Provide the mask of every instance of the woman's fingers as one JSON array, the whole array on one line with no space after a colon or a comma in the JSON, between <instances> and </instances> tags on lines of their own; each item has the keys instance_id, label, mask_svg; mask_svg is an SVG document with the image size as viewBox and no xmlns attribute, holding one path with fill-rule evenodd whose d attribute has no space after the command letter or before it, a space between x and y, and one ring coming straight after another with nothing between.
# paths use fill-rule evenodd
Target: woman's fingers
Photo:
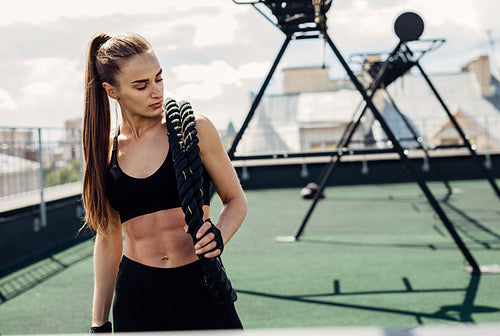
<instances>
[{"instance_id":1,"label":"woman's fingers","mask_svg":"<svg viewBox=\"0 0 500 336\"><path fill-rule=\"evenodd\" d=\"M205 253L204 256L206 258L213 258L219 256L221 254L220 249L217 249L208 253Z\"/></svg>"},{"instance_id":2,"label":"woman's fingers","mask_svg":"<svg viewBox=\"0 0 500 336\"><path fill-rule=\"evenodd\" d=\"M214 257L220 255L220 249L215 249L217 245L216 244L214 241L211 241L211 242L204 246L199 248L196 248L197 245L198 247L198 243L195 247L196 249L196 254L204 254L205 257L209 258Z\"/></svg>"},{"instance_id":3,"label":"woman's fingers","mask_svg":"<svg viewBox=\"0 0 500 336\"><path fill-rule=\"evenodd\" d=\"M195 253L199 255L204 253L204 257L209 258L218 257L221 253L221 249L216 247L218 247L215 234L212 229L213 224L209 221L206 221L200 228L196 233L196 237L198 241L195 245ZM188 231L188 226L186 225L183 230L187 233Z\"/></svg>"},{"instance_id":4,"label":"woman's fingers","mask_svg":"<svg viewBox=\"0 0 500 336\"><path fill-rule=\"evenodd\" d=\"M207 234L201 239L196 243L195 248L197 254L201 254L209 251L212 250L217 247L217 245L215 241L214 242L215 235L211 232Z\"/></svg>"},{"instance_id":5,"label":"woman's fingers","mask_svg":"<svg viewBox=\"0 0 500 336\"><path fill-rule=\"evenodd\" d=\"M197 233L196 236L197 239L199 239L203 237L205 235L207 231L211 229L212 224L210 222L206 221L200 228Z\"/></svg>"}]
</instances>

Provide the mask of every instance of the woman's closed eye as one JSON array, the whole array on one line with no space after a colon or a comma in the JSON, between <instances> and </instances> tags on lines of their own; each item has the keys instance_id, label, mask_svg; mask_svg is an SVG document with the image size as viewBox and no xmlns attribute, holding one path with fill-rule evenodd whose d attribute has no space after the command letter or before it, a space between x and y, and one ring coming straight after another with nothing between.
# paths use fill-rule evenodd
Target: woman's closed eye
<instances>
[{"instance_id":1,"label":"woman's closed eye","mask_svg":"<svg viewBox=\"0 0 500 336\"><path fill-rule=\"evenodd\" d=\"M147 88L147 83L144 83L143 85L136 87L136 89L141 90L143 90ZM164 78L160 77L155 80L158 83L163 81L163 79Z\"/></svg>"}]
</instances>

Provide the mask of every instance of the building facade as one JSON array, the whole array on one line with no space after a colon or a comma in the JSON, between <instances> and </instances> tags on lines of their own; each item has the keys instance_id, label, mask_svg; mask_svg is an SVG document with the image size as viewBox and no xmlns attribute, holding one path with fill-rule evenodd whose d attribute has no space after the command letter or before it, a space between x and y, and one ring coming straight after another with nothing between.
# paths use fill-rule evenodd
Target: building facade
<instances>
[{"instance_id":1,"label":"building facade","mask_svg":"<svg viewBox=\"0 0 500 336\"><path fill-rule=\"evenodd\" d=\"M318 68L296 68L284 70L284 94L268 95L263 97L248 128L245 132L237 150L237 155L246 155L270 153L298 153L303 152L333 150L337 147L347 125L361 112L365 105L361 96L348 79L332 80L328 78L328 69L324 67ZM500 82L490 73L488 56L483 56L472 61L458 73L429 75L429 78L465 133L469 136L469 141L481 151L500 150ZM429 146L462 145L462 140L445 111L422 76L408 73L393 81L385 90L378 90L373 98L373 102L397 138L404 147L418 147L417 139L423 139ZM365 114L350 144L351 148L382 148L391 147L386 135L369 109ZM363 72L359 74L360 80L368 86L367 74Z\"/></svg>"}]
</instances>

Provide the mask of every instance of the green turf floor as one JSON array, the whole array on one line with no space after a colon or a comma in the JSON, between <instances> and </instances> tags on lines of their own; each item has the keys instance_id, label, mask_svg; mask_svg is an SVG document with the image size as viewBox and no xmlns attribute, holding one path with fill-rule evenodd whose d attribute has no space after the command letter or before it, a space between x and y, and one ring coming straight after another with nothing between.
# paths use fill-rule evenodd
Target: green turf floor
<instances>
[{"instance_id":1,"label":"green turf floor","mask_svg":"<svg viewBox=\"0 0 500 336\"><path fill-rule=\"evenodd\" d=\"M223 259L228 273L239 295L236 306L245 327L249 329L260 328L330 327L349 326L377 326L387 328L403 328L421 325L500 322L500 274L473 276L464 271L466 261L416 184L402 184L349 186L326 188L327 197L318 204L299 242L286 243L274 241L277 236L286 236L295 234L311 202L300 198L300 189L282 189L247 191L249 213L241 229L226 248ZM92 281L92 241L87 241L0 279L0 334L84 333L88 331L91 315ZM448 200L442 201L446 193L441 183L429 184L444 210L480 265L500 264L500 201L494 194L489 184L483 181L454 181L455 192ZM212 218L220 209L220 203L213 199Z\"/></svg>"}]
</instances>

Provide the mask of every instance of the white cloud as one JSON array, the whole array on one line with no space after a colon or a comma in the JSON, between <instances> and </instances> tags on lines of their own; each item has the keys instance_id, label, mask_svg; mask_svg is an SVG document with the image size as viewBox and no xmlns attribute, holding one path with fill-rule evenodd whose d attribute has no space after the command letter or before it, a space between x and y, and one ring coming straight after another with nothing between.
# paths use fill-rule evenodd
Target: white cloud
<instances>
[{"instance_id":1,"label":"white cloud","mask_svg":"<svg viewBox=\"0 0 500 336\"><path fill-rule=\"evenodd\" d=\"M15 106L10 98L0 91L0 105L7 105L22 112L10 115L0 113L0 125L45 126L61 126L65 120L81 115L83 108L83 83L84 79L83 72L76 61L59 58L41 58L22 61L24 73L18 77L23 80L16 85L17 90L13 90L9 93L15 100Z\"/></svg>"},{"instance_id":2,"label":"white cloud","mask_svg":"<svg viewBox=\"0 0 500 336\"><path fill-rule=\"evenodd\" d=\"M10 110L14 110L18 109L18 106L14 101L7 90L0 88L0 110L5 110L3 109Z\"/></svg>"},{"instance_id":3,"label":"white cloud","mask_svg":"<svg viewBox=\"0 0 500 336\"><path fill-rule=\"evenodd\" d=\"M269 62L252 62L241 65L236 68L221 60L216 60L208 64L193 64L189 65L185 64L174 67L172 70L179 82L190 83L180 86L175 92L182 96L204 100L212 99L223 94L225 85L230 85L239 87L243 87L243 81L247 79L261 78L266 72L269 66Z\"/></svg>"},{"instance_id":4,"label":"white cloud","mask_svg":"<svg viewBox=\"0 0 500 336\"><path fill-rule=\"evenodd\" d=\"M424 18L424 21L428 22L438 27L442 27L451 23L458 24L464 28L472 30L476 32L484 33L483 23L479 21L478 13L480 10L481 1L464 1L448 0L432 1L410 0L406 7L410 9L413 8L418 9L418 13Z\"/></svg>"},{"instance_id":5,"label":"white cloud","mask_svg":"<svg viewBox=\"0 0 500 336\"><path fill-rule=\"evenodd\" d=\"M223 92L221 85L213 85L209 82L206 81L201 83L192 83L183 85L177 88L175 96L179 97L186 100L204 100L206 101L214 98L222 94Z\"/></svg>"},{"instance_id":6,"label":"white cloud","mask_svg":"<svg viewBox=\"0 0 500 336\"><path fill-rule=\"evenodd\" d=\"M335 33L342 39L348 36L353 43L363 44L384 41L393 43L396 39L394 32L394 22L401 13L408 11L413 11L419 14L424 21L425 28L423 38L445 37L454 32L467 32L484 36L488 23L480 19L480 13L488 7L485 1L469 1L443 0L438 1L426 0L418 0L398 1L386 6L378 6L371 1L365 0L348 1L343 0L347 3L336 10L335 3L330 14L330 25L336 29Z\"/></svg>"},{"instance_id":7,"label":"white cloud","mask_svg":"<svg viewBox=\"0 0 500 336\"><path fill-rule=\"evenodd\" d=\"M191 99L209 100L222 94L223 92L223 85L235 84L236 85L242 85L238 78L236 70L225 62L218 60L216 60L207 65L202 64L182 65L173 68L172 70L176 76L178 81L184 83L189 83L180 86L175 92L179 95Z\"/></svg>"},{"instance_id":8,"label":"white cloud","mask_svg":"<svg viewBox=\"0 0 500 336\"><path fill-rule=\"evenodd\" d=\"M90 0L82 1L48 0L42 1L32 0L27 3L24 1L14 1L9 3L8 7L0 12L0 21L3 25L21 21L21 22L38 23L52 21L62 17L101 16L119 13L132 13L136 14L153 13L160 11L165 8L172 8L182 10L191 10L202 5L207 2L203 0L179 1L172 2L161 0L148 0L146 4L142 5L134 0L123 0L118 3L113 1ZM220 0L210 1L219 5L226 1Z\"/></svg>"},{"instance_id":9,"label":"white cloud","mask_svg":"<svg viewBox=\"0 0 500 336\"><path fill-rule=\"evenodd\" d=\"M32 80L37 79L35 80L41 79L52 82L57 81L70 79L72 77L76 75L82 75L79 69L80 65L74 60L69 60L65 58L51 57L45 57L41 58L31 59L25 61L25 65L29 68L29 75Z\"/></svg>"},{"instance_id":10,"label":"white cloud","mask_svg":"<svg viewBox=\"0 0 500 336\"><path fill-rule=\"evenodd\" d=\"M72 103L71 100L83 94L84 78L83 68L77 61L60 58L41 58L37 59L24 61L28 72L26 79L26 83L23 89L23 93L27 102L38 101L40 96L44 96L45 104L53 103L60 106L59 108L74 109L78 103L81 103L81 99ZM54 106L49 107L54 109ZM68 106L71 104L75 106Z\"/></svg>"},{"instance_id":11,"label":"white cloud","mask_svg":"<svg viewBox=\"0 0 500 336\"><path fill-rule=\"evenodd\" d=\"M56 90L53 85L45 81L39 81L41 82L37 82L29 84L23 89L23 93L30 95L39 96L45 96L52 95L56 93Z\"/></svg>"},{"instance_id":12,"label":"white cloud","mask_svg":"<svg viewBox=\"0 0 500 336\"><path fill-rule=\"evenodd\" d=\"M222 84L234 84L239 85L241 84L240 79L254 78L263 76L269 68L269 62L254 62L246 63L235 68L226 62L220 60L216 60L207 65L201 64L184 64L173 68L172 70L176 75L178 80L186 82L196 81L197 82L210 81Z\"/></svg>"},{"instance_id":13,"label":"white cloud","mask_svg":"<svg viewBox=\"0 0 500 336\"><path fill-rule=\"evenodd\" d=\"M224 8L218 15L212 15L208 14L195 18L197 23L196 27L197 27L193 42L196 47L216 46L215 45L230 43L234 41L236 37L236 32L238 24L234 15L235 11L230 8Z\"/></svg>"},{"instance_id":14,"label":"white cloud","mask_svg":"<svg viewBox=\"0 0 500 336\"><path fill-rule=\"evenodd\" d=\"M166 71L173 73L166 81L171 96L198 100L197 105L200 111L213 111L227 118L228 112L223 112L229 105L232 114L245 114L249 108L248 93L259 88L283 40L284 36L249 5L237 5L229 0L195 0L185 1L151 0L142 5L133 0L124 0L119 3L94 0L71 2L60 0L34 1L9 3L8 10L0 11L0 29L8 38L0 55L0 86L10 90L0 89L0 108L17 109L30 116L23 118L36 125L61 125L64 119L82 114L84 71L87 44L94 32L103 31L112 34L131 31L142 34L152 43ZM387 51L393 48L397 39L393 31L394 21L402 11L413 10L422 16L426 27L423 37L447 38L447 43L437 51L428 54L421 61L428 72L457 71L475 55L489 52L485 30L490 28L495 39L500 35L500 21L496 18L500 5L492 0L465 1L447 0L335 0L329 14L330 35L346 59L353 53ZM292 41L271 82L268 92L275 87L278 91L281 79L280 68L285 66L320 65L323 60L323 42ZM325 51L326 63L334 77L346 75L329 48ZM0 111L0 126L22 113L5 114ZM494 53L500 63L498 44Z\"/></svg>"},{"instance_id":15,"label":"white cloud","mask_svg":"<svg viewBox=\"0 0 500 336\"><path fill-rule=\"evenodd\" d=\"M238 69L238 73L241 78L249 79L252 78L261 78L266 74L270 67L270 62L252 62L241 65Z\"/></svg>"},{"instance_id":16,"label":"white cloud","mask_svg":"<svg viewBox=\"0 0 500 336\"><path fill-rule=\"evenodd\" d=\"M216 60L207 65L203 64L184 64L173 68L172 70L176 75L178 80L185 82L214 82L228 84L235 83L238 79L235 69L224 61Z\"/></svg>"}]
</instances>

